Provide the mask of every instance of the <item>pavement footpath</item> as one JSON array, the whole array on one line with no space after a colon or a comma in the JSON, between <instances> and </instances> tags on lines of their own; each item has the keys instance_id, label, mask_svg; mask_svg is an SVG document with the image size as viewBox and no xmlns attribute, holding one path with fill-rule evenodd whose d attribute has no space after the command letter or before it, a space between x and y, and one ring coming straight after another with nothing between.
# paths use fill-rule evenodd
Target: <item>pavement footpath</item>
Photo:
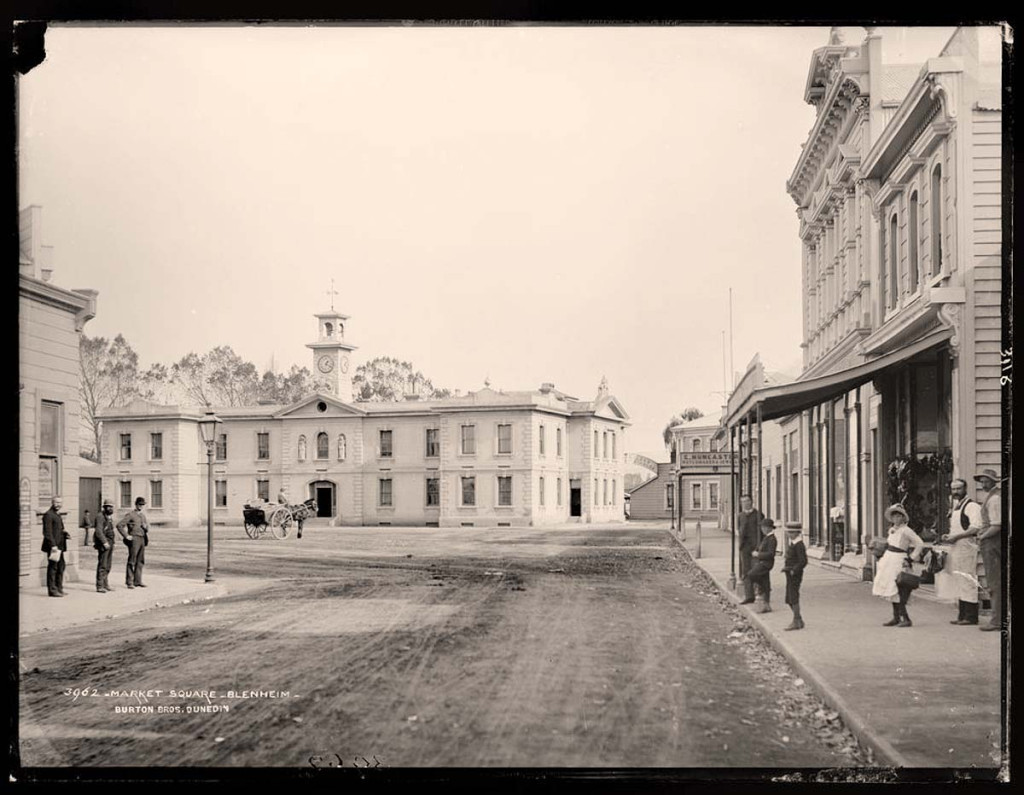
<instances>
[{"instance_id":1,"label":"pavement footpath","mask_svg":"<svg viewBox=\"0 0 1024 795\"><path fill-rule=\"evenodd\" d=\"M146 588L129 589L122 583L113 586L115 590L104 594L98 593L90 577L81 581L64 583L66 596L62 598L49 597L44 586L23 586L19 591L19 635L24 636L40 632L65 629L159 607L224 596L235 589L229 581L204 582L201 576L191 579L154 573L147 571L145 575Z\"/></svg>"},{"instance_id":2,"label":"pavement footpath","mask_svg":"<svg viewBox=\"0 0 1024 795\"><path fill-rule=\"evenodd\" d=\"M744 606L748 618L842 718L860 741L872 749L879 763L901 767L1009 769L1001 757L1001 701L1002 691L1000 633L979 631L978 627L950 625L957 613L955 605L911 597L907 607L914 626L907 628L881 626L892 615L889 601L871 595L871 585L811 561L805 570L801 594L801 612L807 628L797 631L785 631L793 616L785 600L785 577L780 556L771 572L773 612L758 614ZM731 567L731 539L727 530L702 529L699 560L697 556L697 532L689 522L683 539L678 531L670 531L724 594L737 603L743 597L728 589Z\"/></svg>"}]
</instances>

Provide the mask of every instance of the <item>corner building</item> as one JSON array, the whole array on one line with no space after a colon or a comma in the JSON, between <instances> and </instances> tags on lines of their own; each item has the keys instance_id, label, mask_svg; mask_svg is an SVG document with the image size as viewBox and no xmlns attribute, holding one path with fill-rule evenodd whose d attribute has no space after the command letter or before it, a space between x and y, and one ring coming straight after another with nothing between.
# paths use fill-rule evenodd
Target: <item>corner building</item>
<instances>
[{"instance_id":1,"label":"corner building","mask_svg":"<svg viewBox=\"0 0 1024 795\"><path fill-rule=\"evenodd\" d=\"M884 507L903 500L916 531L946 532L950 478L970 476L984 466L1002 469L1001 385L1002 243L1001 38L998 27L959 28L936 56L916 65L886 63L881 38L871 27L860 45L846 45L838 35L812 55L804 95L818 113L786 188L797 205L802 249L803 371L795 382L771 386L753 378L730 397L725 423L749 466L765 421L781 421L786 458L775 479L783 489L783 511L788 525L802 528L817 553L854 568L870 568L872 556L864 554L866 539L885 534ZM746 474L740 486L762 497L766 468L756 465L753 484Z\"/></svg>"},{"instance_id":2,"label":"corner building","mask_svg":"<svg viewBox=\"0 0 1024 795\"><path fill-rule=\"evenodd\" d=\"M445 400L420 400L413 394L398 402L345 402L338 396L352 394L348 354L356 348L343 340L347 315L318 313L319 339L310 346L318 372L329 376L330 393L313 394L289 406L213 407L221 421L214 459L214 522L241 525L243 505L256 497L275 502L282 488L292 502L315 499L318 518L330 525L494 526L616 521L622 518L625 433L629 423L628 414L602 381L594 400L582 401L545 384L533 391L504 392L489 388ZM151 523L192 526L206 521L206 465L198 425L205 408L155 405L138 400L125 408L103 414L103 493L114 495L121 509L128 509L136 496L146 496Z\"/></svg>"}]
</instances>

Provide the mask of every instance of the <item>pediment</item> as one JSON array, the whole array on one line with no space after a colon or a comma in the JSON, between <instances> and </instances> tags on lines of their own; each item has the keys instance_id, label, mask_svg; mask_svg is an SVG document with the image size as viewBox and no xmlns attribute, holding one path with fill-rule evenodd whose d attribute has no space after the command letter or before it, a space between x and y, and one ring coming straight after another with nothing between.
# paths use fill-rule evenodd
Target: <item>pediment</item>
<instances>
[{"instance_id":1,"label":"pediment","mask_svg":"<svg viewBox=\"0 0 1024 795\"><path fill-rule=\"evenodd\" d=\"M614 397L607 397L596 406L595 411L595 415L606 418L625 421L629 421L629 416L619 401Z\"/></svg>"},{"instance_id":2,"label":"pediment","mask_svg":"<svg viewBox=\"0 0 1024 795\"><path fill-rule=\"evenodd\" d=\"M275 414L275 418L332 417L359 417L364 416L366 412L350 404L345 403L334 396L320 393L315 393L282 409ZM326 410L320 411L320 403L326 404Z\"/></svg>"}]
</instances>

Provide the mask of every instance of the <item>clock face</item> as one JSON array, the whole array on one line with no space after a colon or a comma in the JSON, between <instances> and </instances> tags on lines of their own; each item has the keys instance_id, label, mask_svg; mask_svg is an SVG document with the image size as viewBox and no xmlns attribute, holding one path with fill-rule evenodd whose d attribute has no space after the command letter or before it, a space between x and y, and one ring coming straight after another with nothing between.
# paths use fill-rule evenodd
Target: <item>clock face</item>
<instances>
[{"instance_id":1,"label":"clock face","mask_svg":"<svg viewBox=\"0 0 1024 795\"><path fill-rule=\"evenodd\" d=\"M333 358L328 355L322 355L318 361L318 367L321 372L328 373L333 369L334 363Z\"/></svg>"},{"instance_id":2,"label":"clock face","mask_svg":"<svg viewBox=\"0 0 1024 795\"><path fill-rule=\"evenodd\" d=\"M341 356L340 367L342 373L347 373L349 368L349 360L347 356Z\"/></svg>"}]
</instances>

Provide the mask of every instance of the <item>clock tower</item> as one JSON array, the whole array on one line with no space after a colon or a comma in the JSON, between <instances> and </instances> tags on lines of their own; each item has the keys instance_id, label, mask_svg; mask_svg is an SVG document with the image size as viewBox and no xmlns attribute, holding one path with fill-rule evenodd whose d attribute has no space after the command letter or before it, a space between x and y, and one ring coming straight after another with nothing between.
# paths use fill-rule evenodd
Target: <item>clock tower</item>
<instances>
[{"instance_id":1,"label":"clock tower","mask_svg":"<svg viewBox=\"0 0 1024 795\"><path fill-rule=\"evenodd\" d=\"M306 344L313 351L313 375L316 380L328 382L330 392L346 403L352 401L352 380L354 368L349 355L356 347L345 342L345 325L350 317L332 310L315 314L318 322L318 338L315 342Z\"/></svg>"}]
</instances>

